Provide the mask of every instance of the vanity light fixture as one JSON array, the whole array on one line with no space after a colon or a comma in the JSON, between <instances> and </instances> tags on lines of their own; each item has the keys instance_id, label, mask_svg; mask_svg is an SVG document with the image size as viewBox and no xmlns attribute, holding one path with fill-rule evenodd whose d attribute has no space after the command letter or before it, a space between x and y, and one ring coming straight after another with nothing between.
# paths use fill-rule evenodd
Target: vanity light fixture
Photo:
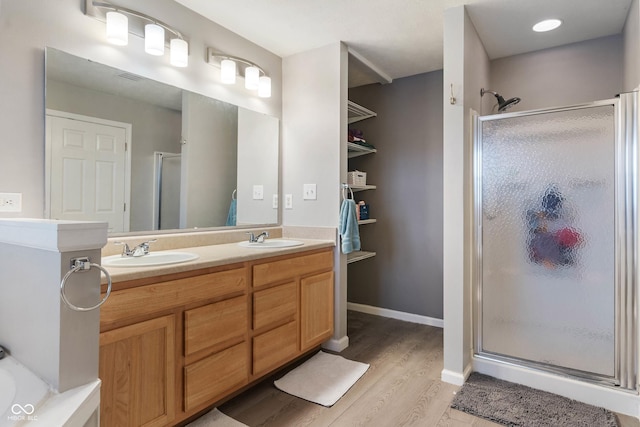
<instances>
[{"instance_id":1,"label":"vanity light fixture","mask_svg":"<svg viewBox=\"0 0 640 427\"><path fill-rule=\"evenodd\" d=\"M538 32L545 32L553 30L561 26L562 25L562 21L554 18L555 19L549 19L543 20L537 23L532 27L533 31Z\"/></svg>"},{"instance_id":2,"label":"vanity light fixture","mask_svg":"<svg viewBox=\"0 0 640 427\"><path fill-rule=\"evenodd\" d=\"M189 45L180 32L166 24L146 14L130 9L112 4L105 1L86 0L86 14L100 19L105 18L106 22L107 39L110 43L118 45L128 45L128 32L144 37L145 43L145 51L152 55L160 56L164 55L167 42L167 33L169 39L170 63L177 67L184 67L188 66Z\"/></svg>"},{"instance_id":3,"label":"vanity light fixture","mask_svg":"<svg viewBox=\"0 0 640 427\"><path fill-rule=\"evenodd\" d=\"M258 96L262 98L270 98L271 96L271 78L267 76L263 76L259 78Z\"/></svg>"},{"instance_id":4,"label":"vanity light fixture","mask_svg":"<svg viewBox=\"0 0 640 427\"><path fill-rule=\"evenodd\" d=\"M222 83L227 84L235 84L236 80L237 69L235 61L227 58L220 61L221 67L221 79Z\"/></svg>"},{"instance_id":5,"label":"vanity light fixture","mask_svg":"<svg viewBox=\"0 0 640 427\"><path fill-rule=\"evenodd\" d=\"M259 86L260 71L258 67L253 66L249 66L245 68L245 88L251 90L257 90Z\"/></svg>"},{"instance_id":6,"label":"vanity light fixture","mask_svg":"<svg viewBox=\"0 0 640 427\"><path fill-rule=\"evenodd\" d=\"M161 26L154 24L145 24L145 52L152 55L156 56L160 56L164 55L165 41L165 35L164 30Z\"/></svg>"},{"instance_id":7,"label":"vanity light fixture","mask_svg":"<svg viewBox=\"0 0 640 427\"><path fill-rule=\"evenodd\" d=\"M128 20L127 16L119 12L114 11L106 12L106 36L108 41L113 44L123 46L128 44Z\"/></svg>"},{"instance_id":8,"label":"vanity light fixture","mask_svg":"<svg viewBox=\"0 0 640 427\"><path fill-rule=\"evenodd\" d=\"M251 90L257 90L258 96L263 98L267 98L271 97L271 79L261 67L254 63L244 59L215 51L212 47L207 48L207 61L209 64L220 68L220 79L223 84L235 84L237 75L244 76L245 83L245 88Z\"/></svg>"}]
</instances>

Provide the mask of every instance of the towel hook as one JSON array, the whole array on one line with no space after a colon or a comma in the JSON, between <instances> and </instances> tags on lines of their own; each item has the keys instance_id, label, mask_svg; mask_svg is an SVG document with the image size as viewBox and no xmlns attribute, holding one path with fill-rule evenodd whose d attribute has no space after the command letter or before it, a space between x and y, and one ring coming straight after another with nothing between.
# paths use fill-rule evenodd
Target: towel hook
<instances>
[{"instance_id":1,"label":"towel hook","mask_svg":"<svg viewBox=\"0 0 640 427\"><path fill-rule=\"evenodd\" d=\"M234 189L232 193L232 197L231 198L232 200L236 200L237 196L236 198L237 194L237 189Z\"/></svg>"},{"instance_id":2,"label":"towel hook","mask_svg":"<svg viewBox=\"0 0 640 427\"><path fill-rule=\"evenodd\" d=\"M351 196L351 199L354 199L353 191L349 185L345 183L343 183L342 186L342 196L343 200L347 199L348 198L345 190L347 190L348 189Z\"/></svg>"}]
</instances>

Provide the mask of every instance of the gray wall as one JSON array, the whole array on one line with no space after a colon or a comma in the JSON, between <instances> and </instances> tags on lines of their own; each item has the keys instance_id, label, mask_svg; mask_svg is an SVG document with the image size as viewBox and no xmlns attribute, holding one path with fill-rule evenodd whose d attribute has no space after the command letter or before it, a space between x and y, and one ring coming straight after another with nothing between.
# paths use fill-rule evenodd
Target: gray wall
<instances>
[{"instance_id":1,"label":"gray wall","mask_svg":"<svg viewBox=\"0 0 640 427\"><path fill-rule=\"evenodd\" d=\"M443 315L442 294L442 218L443 94L443 72L438 71L395 80L391 85L370 85L349 90L349 99L378 113L377 117L352 124L351 128L362 129L367 141L376 146L378 153L350 159L349 170L356 169L367 172L367 182L378 186L376 190L355 193L356 200L365 200L370 206L370 216L379 220L375 224L359 226L363 249L377 251L377 257L348 265L348 301L441 319Z\"/></svg>"},{"instance_id":2,"label":"gray wall","mask_svg":"<svg viewBox=\"0 0 640 427\"><path fill-rule=\"evenodd\" d=\"M623 37L616 35L534 52L491 61L491 88L506 98L517 96L522 98L521 102L508 111L510 112L576 104L612 98L623 90ZM490 114L483 101L483 114ZM495 105L495 98L486 94L484 98L494 98L490 101Z\"/></svg>"}]
</instances>

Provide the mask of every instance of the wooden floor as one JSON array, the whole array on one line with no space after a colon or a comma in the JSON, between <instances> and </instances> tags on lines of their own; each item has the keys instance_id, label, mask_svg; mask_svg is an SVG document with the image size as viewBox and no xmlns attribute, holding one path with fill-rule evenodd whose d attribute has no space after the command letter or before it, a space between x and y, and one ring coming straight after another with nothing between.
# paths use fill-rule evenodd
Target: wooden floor
<instances>
[{"instance_id":1,"label":"wooden floor","mask_svg":"<svg viewBox=\"0 0 640 427\"><path fill-rule=\"evenodd\" d=\"M358 382L332 407L328 408L291 396L276 389L273 385L273 378L268 379L219 407L223 413L251 427L260 426L282 427L287 426L347 427L364 426L368 427L417 426L499 426L494 423L448 408L458 387L439 381L443 363L443 330L438 328L350 311L348 315L348 334L351 345L339 355L349 359L369 363L371 367ZM640 427L638 419L619 415L620 427ZM279 378L287 372L281 372L274 378Z\"/></svg>"}]
</instances>

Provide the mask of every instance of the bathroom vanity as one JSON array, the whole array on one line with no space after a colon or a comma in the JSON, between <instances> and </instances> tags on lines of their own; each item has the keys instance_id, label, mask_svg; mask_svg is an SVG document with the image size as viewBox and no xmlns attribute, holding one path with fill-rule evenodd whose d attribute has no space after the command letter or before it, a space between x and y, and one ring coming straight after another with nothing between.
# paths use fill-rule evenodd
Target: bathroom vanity
<instances>
[{"instance_id":1,"label":"bathroom vanity","mask_svg":"<svg viewBox=\"0 0 640 427\"><path fill-rule=\"evenodd\" d=\"M101 421L103 425L154 426L174 425L219 403L317 347L332 336L334 290L333 241L306 241L301 247L278 249L257 249L241 248L235 243L192 248L187 249L200 255L197 260L175 265L140 268L111 268L113 292L101 309L100 334Z\"/></svg>"}]
</instances>

